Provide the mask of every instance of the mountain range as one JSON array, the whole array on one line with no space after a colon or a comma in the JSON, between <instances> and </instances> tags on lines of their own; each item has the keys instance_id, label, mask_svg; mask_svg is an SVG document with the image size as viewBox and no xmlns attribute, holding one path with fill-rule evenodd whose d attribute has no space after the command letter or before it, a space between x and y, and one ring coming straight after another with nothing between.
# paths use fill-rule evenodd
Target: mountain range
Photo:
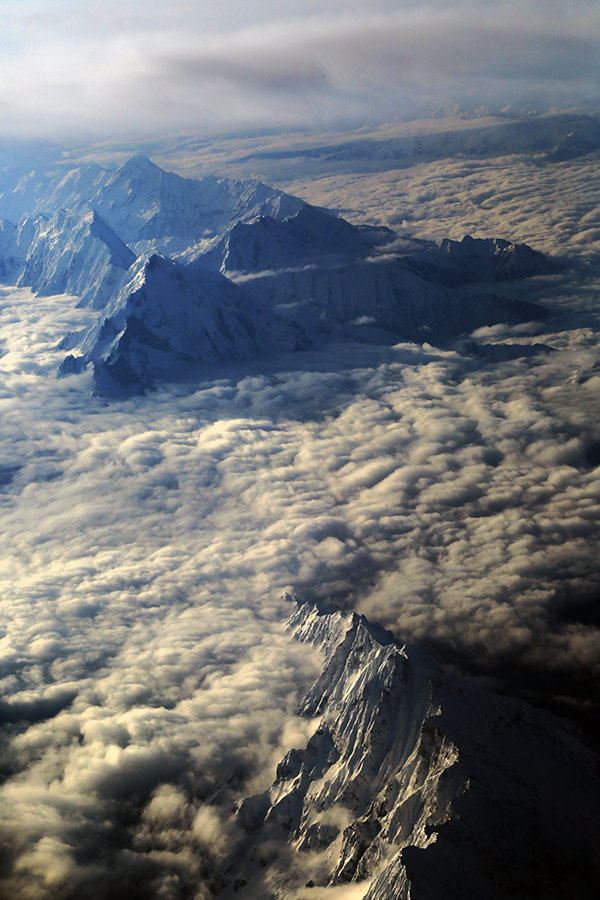
<instances>
[{"instance_id":1,"label":"mountain range","mask_svg":"<svg viewBox=\"0 0 600 900\"><path fill-rule=\"evenodd\" d=\"M426 241L397 234L386 227L355 224L259 182L210 177L194 180L166 172L141 155L113 169L91 163L72 168L56 165L0 175L0 280L30 288L39 295L70 294L91 318L87 328L63 335L58 376L69 379L90 368L97 392L109 398L141 393L173 379L191 382L203 371L226 373L231 363L353 342L434 341L486 362L549 351L546 346L482 344L471 333L484 324L523 323L549 314L540 306L499 296L500 285L514 279L552 276L566 263L500 237ZM597 759L568 725L547 713L454 674L357 613L329 612L289 598L292 612L285 626L288 636L319 656L322 670L299 702L300 738L282 755L270 784L230 790L222 785L202 799L226 820L227 845L207 880L206 890L226 900L285 900L345 896L375 900L459 900L594 898L600 878L597 848L600 800ZM581 143L567 136L556 154L574 152ZM4 465L7 485L16 468ZM142 403L139 423L149 407Z\"/></svg>"},{"instance_id":2,"label":"mountain range","mask_svg":"<svg viewBox=\"0 0 600 900\"><path fill-rule=\"evenodd\" d=\"M313 162L315 169L348 165L364 169L408 165L420 162L449 158L480 158L518 154L538 154L541 158L556 162L571 160L600 150L600 121L592 116L578 113L561 113L515 118L511 116L484 121L457 122L429 131L412 129L413 133L390 137L362 137L323 145L268 151L259 151L240 158L239 162L270 160L277 163L298 160Z\"/></svg>"},{"instance_id":3,"label":"mountain range","mask_svg":"<svg viewBox=\"0 0 600 900\"><path fill-rule=\"evenodd\" d=\"M89 163L66 171L32 171L11 181L6 176L0 194L0 276L42 294L71 293L98 315L84 334L67 336L61 346L70 352L59 369L60 375L73 374L92 364L98 390L107 394L148 390L160 379L192 377L193 366L212 366L228 360L316 347L331 339L371 341L425 340L446 343L483 325L533 320L545 314L539 306L500 297L487 287L465 290L464 285L552 273L559 264L528 247L493 238L435 242L400 240L389 228L356 225L259 182L210 177L194 180L166 172L139 154L113 170Z\"/></svg>"}]
</instances>

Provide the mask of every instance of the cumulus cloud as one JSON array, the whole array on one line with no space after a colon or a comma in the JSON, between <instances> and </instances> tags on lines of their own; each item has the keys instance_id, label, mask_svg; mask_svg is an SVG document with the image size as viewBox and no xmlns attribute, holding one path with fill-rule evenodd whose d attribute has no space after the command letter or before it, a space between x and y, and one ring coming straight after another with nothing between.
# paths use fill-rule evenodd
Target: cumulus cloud
<instances>
[{"instance_id":1,"label":"cumulus cloud","mask_svg":"<svg viewBox=\"0 0 600 900\"><path fill-rule=\"evenodd\" d=\"M180 127L225 128L359 122L403 116L447 103L487 104L499 109L511 104L534 105L597 101L599 16L594 3L580 3L566 15L558 4L504 2L495 6L464 0L451 5L431 2L415 10L413 4L368 3L329 3L326 12L307 0L283 11L273 3L243 4L229 0L217 9L181 1L171 4L107 3L92 16L67 0L49 5L32 0L18 3L7 1L11 31L0 61L5 87L0 97L5 128L30 134L135 129L149 132Z\"/></svg>"}]
</instances>

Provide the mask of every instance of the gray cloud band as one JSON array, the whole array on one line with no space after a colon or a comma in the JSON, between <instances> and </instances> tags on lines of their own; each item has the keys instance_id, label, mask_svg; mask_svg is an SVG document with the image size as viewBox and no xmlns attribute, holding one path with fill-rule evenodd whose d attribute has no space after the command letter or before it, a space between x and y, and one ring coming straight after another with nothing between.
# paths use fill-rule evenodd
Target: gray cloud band
<instances>
[{"instance_id":1,"label":"gray cloud band","mask_svg":"<svg viewBox=\"0 0 600 900\"><path fill-rule=\"evenodd\" d=\"M75 17L69 7L55 9L52 19L29 22L26 43L18 24L29 9L15 10L15 37L0 58L3 88L0 99L6 129L31 133L114 128L179 128L193 121L195 126L217 128L296 121L305 124L408 116L446 103L485 104L495 109L522 102L555 104L596 100L599 69L597 9L584 3L566 20L554 6L504 4L492 12L478 4L459 4L452 7L389 11L386 4L375 5L367 14L358 5L357 11L316 16L313 5L299 6L293 19L257 9L254 21L236 14L237 31L221 18L211 22L186 4L167 22L157 9L136 18L136 5L130 9L133 25L119 24L124 11L92 32L88 20Z\"/></svg>"}]
</instances>

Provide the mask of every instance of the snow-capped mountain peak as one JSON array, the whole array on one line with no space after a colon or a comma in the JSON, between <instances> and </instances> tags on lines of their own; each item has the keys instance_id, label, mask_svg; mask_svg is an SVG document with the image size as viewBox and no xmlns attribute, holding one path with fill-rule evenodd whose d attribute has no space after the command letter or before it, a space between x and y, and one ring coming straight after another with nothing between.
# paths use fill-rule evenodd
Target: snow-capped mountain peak
<instances>
[{"instance_id":1,"label":"snow-capped mountain peak","mask_svg":"<svg viewBox=\"0 0 600 900\"><path fill-rule=\"evenodd\" d=\"M132 177L142 177L155 176L164 171L143 154L135 154L119 167L115 174L114 179Z\"/></svg>"},{"instance_id":2,"label":"snow-capped mountain peak","mask_svg":"<svg viewBox=\"0 0 600 900\"><path fill-rule=\"evenodd\" d=\"M98 387L108 393L138 391L153 385L157 377L174 376L189 364L207 363L243 358L255 351L255 328L242 310L239 290L225 279L213 274L187 270L172 260L159 254L152 254L149 258L140 260L132 270L131 279L112 302L103 317L84 334L80 343L78 357L68 356L60 368L60 374L69 374L93 362Z\"/></svg>"},{"instance_id":3,"label":"snow-capped mountain peak","mask_svg":"<svg viewBox=\"0 0 600 900\"><path fill-rule=\"evenodd\" d=\"M399 644L390 633L355 614L326 613L302 603L286 623L291 635L320 649L324 663L322 673L300 703L299 712L317 724L305 748L292 748L279 764L273 785L264 793L243 801L237 815L248 836L229 866L229 877L236 875L240 898L293 896L309 872L311 885L363 884L365 900L408 899L417 896L432 900L543 896L553 898L576 896L577 876L569 871L569 859L585 857L593 871L600 788L589 753L551 717L516 701L491 694L446 673L425 653ZM266 868L256 863L255 848L266 843L280 848ZM561 785L549 796L548 783ZM296 851L292 865L286 846Z\"/></svg>"}]
</instances>

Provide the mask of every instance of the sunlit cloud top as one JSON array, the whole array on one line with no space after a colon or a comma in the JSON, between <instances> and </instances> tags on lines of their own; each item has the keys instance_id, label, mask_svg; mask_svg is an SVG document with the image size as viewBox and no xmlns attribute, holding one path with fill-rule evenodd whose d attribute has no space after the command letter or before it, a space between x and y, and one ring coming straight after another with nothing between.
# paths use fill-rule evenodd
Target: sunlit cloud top
<instances>
[{"instance_id":1,"label":"sunlit cloud top","mask_svg":"<svg viewBox=\"0 0 600 900\"><path fill-rule=\"evenodd\" d=\"M565 106L600 101L600 9L588 0L566 5L532 0L491 4L476 0L442 3L431 0L422 5L374 0L323 4L302 0L282 9L271 0L252 3L226 0L219 5L178 0L169 3L109 0L93 7L80 0L0 0L3 38L0 54L0 111L5 132L36 135L84 132L153 131L184 128L227 129L270 126L318 126L408 117L443 105L487 106L494 111L509 106Z\"/></svg>"}]
</instances>

